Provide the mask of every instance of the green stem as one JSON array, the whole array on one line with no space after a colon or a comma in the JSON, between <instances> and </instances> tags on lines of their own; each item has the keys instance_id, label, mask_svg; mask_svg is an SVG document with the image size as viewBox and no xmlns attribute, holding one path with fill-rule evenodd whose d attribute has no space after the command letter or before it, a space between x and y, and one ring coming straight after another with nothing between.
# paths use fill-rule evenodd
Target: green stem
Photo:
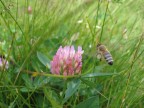
<instances>
[{"instance_id":1,"label":"green stem","mask_svg":"<svg viewBox=\"0 0 144 108\"><path fill-rule=\"evenodd\" d=\"M102 28L101 34L99 39L99 43L101 43L101 39L103 34L103 31L105 23L107 13L109 4L109 1L108 1L106 9L104 18Z\"/></svg>"}]
</instances>

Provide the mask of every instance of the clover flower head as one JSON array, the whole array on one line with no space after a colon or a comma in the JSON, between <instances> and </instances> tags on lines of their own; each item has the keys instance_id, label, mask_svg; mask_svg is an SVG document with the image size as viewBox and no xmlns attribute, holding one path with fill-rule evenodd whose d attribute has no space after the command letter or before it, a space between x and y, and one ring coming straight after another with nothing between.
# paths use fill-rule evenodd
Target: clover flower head
<instances>
[{"instance_id":1,"label":"clover flower head","mask_svg":"<svg viewBox=\"0 0 144 108\"><path fill-rule=\"evenodd\" d=\"M79 46L77 51L75 51L74 46L65 46L64 48L61 46L60 46L55 56L54 56L52 61L51 62L51 73L54 74L68 76L68 75L81 74L82 62L82 55L84 51L83 52L82 47Z\"/></svg>"}]
</instances>

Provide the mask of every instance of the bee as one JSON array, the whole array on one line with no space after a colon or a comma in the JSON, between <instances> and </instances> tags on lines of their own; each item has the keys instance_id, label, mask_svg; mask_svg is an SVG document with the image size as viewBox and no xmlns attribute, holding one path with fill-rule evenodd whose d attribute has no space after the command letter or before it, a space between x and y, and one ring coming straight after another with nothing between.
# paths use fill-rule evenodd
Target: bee
<instances>
[{"instance_id":1,"label":"bee","mask_svg":"<svg viewBox=\"0 0 144 108\"><path fill-rule=\"evenodd\" d=\"M97 57L101 60L102 57L104 57L106 61L107 61L109 65L113 65L113 59L111 54L108 50L105 45L101 44L98 44L97 47Z\"/></svg>"}]
</instances>

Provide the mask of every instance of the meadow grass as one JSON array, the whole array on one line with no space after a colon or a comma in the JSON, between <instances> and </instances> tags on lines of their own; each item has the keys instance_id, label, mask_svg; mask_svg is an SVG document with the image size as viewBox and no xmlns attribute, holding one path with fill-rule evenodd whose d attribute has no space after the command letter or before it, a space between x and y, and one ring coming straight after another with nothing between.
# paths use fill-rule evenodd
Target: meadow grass
<instances>
[{"instance_id":1,"label":"meadow grass","mask_svg":"<svg viewBox=\"0 0 144 108\"><path fill-rule=\"evenodd\" d=\"M86 107L95 108L143 108L144 104L144 60L143 62L144 54L144 11L144 0L113 0L108 2L107 0L62 0L13 0L0 0L0 7L1 11L0 22L0 54L5 55L7 60L11 62L9 69L1 68L0 77L0 107L3 108L78 108L88 108ZM76 49L78 45L84 49L83 60L82 75L68 76L50 74L50 62L60 46L65 46L67 45L74 45ZM112 55L115 63L112 66L108 65L105 60L99 61L96 56L96 46L98 43L102 43L108 48ZM33 12L28 12L28 6L31 6Z\"/></svg>"}]
</instances>

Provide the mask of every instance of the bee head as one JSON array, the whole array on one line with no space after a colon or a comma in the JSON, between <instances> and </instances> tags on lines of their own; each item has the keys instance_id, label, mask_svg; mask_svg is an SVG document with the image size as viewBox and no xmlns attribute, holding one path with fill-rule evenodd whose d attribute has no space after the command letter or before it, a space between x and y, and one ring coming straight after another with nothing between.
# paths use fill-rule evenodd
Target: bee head
<instances>
[{"instance_id":1,"label":"bee head","mask_svg":"<svg viewBox=\"0 0 144 108\"><path fill-rule=\"evenodd\" d=\"M98 44L100 45L97 45L97 48L101 51L105 52L106 51L106 47L102 44Z\"/></svg>"},{"instance_id":2,"label":"bee head","mask_svg":"<svg viewBox=\"0 0 144 108\"><path fill-rule=\"evenodd\" d=\"M103 44L98 43L97 46L98 47L102 45Z\"/></svg>"}]
</instances>

